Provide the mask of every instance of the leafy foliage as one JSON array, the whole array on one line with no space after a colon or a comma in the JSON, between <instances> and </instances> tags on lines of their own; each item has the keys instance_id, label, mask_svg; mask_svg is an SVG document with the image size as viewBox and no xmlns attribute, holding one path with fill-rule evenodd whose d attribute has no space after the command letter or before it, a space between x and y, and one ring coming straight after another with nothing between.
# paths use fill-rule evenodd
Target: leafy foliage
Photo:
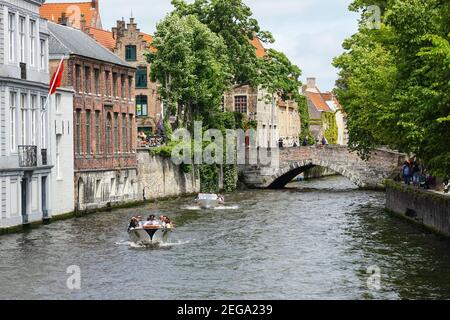
<instances>
[{"instance_id":1,"label":"leafy foliage","mask_svg":"<svg viewBox=\"0 0 450 320\"><path fill-rule=\"evenodd\" d=\"M252 43L256 38L267 44L274 41L270 32L261 30L257 20L253 18L251 9L241 0L195 0L189 3L182 0L171 0L175 9L158 24L152 45L156 50L147 54L148 61L152 63L151 79L161 84L159 92L167 111L165 117L177 116L177 127L184 127L193 132L193 121L203 121L203 130L218 129L223 132L227 129L235 129L256 128L258 124L239 113L222 112L221 105L224 93L236 84L248 84L254 87L264 87L269 93L273 102L278 95L284 99L290 98L303 103L302 98L299 93L301 69L293 63L282 53L270 48L263 59L257 57L255 48ZM203 191L212 190L218 180L210 181L217 178L218 165L201 165L200 170ZM236 168L225 168L228 185L235 185L234 180ZM170 142L167 146L152 152L166 156L174 147ZM302 108L306 129L307 125L307 108ZM209 144L203 144L204 149Z\"/></svg>"},{"instance_id":2,"label":"leafy foliage","mask_svg":"<svg viewBox=\"0 0 450 320\"><path fill-rule=\"evenodd\" d=\"M346 52L334 60L334 65L340 69L340 77L337 83L338 88L336 92L347 114L351 148L358 151L365 156L369 156L371 148L381 145L387 145L392 148L416 155L422 159L435 174L444 176L450 173L450 39L450 2L439 0L384 0L377 3L383 11L381 30L368 29L366 23L369 16L365 10L366 6L374 4L370 1L358 0L351 5L350 10L362 10L359 32L345 41L343 46Z\"/></svg>"}]
</instances>

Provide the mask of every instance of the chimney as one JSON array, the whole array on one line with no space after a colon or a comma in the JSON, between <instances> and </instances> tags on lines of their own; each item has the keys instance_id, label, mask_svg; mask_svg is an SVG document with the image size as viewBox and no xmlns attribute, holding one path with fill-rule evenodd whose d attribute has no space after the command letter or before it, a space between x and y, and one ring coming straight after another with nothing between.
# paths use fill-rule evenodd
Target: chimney
<instances>
[{"instance_id":1,"label":"chimney","mask_svg":"<svg viewBox=\"0 0 450 320\"><path fill-rule=\"evenodd\" d=\"M307 89L315 89L316 87L316 78L314 77L310 77L308 78L307 79Z\"/></svg>"},{"instance_id":2,"label":"chimney","mask_svg":"<svg viewBox=\"0 0 450 320\"><path fill-rule=\"evenodd\" d=\"M80 28L82 32L86 32L87 31L86 24L86 20L84 14L82 14L81 17L80 24Z\"/></svg>"},{"instance_id":3,"label":"chimney","mask_svg":"<svg viewBox=\"0 0 450 320\"><path fill-rule=\"evenodd\" d=\"M94 9L98 9L98 0L92 0L91 3L91 8Z\"/></svg>"},{"instance_id":4,"label":"chimney","mask_svg":"<svg viewBox=\"0 0 450 320\"><path fill-rule=\"evenodd\" d=\"M67 26L68 24L68 18L66 17L66 13L64 12L62 12L61 16L58 20L58 24L60 24L64 26Z\"/></svg>"}]
</instances>

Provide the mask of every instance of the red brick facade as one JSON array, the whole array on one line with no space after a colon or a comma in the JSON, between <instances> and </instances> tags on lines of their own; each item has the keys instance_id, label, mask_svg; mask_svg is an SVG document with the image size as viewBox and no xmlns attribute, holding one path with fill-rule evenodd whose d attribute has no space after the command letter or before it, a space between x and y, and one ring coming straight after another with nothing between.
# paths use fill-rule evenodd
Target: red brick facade
<instances>
[{"instance_id":1,"label":"red brick facade","mask_svg":"<svg viewBox=\"0 0 450 320\"><path fill-rule=\"evenodd\" d=\"M73 87L75 91L73 108L74 116L73 130L75 157L75 171L88 171L133 168L137 168L136 143L135 97L134 84L135 69L82 57L71 55L69 59L65 61L65 67L61 86L66 87ZM52 60L50 64L52 74L56 69L58 61ZM112 84L114 78L116 85Z\"/></svg>"}]
</instances>

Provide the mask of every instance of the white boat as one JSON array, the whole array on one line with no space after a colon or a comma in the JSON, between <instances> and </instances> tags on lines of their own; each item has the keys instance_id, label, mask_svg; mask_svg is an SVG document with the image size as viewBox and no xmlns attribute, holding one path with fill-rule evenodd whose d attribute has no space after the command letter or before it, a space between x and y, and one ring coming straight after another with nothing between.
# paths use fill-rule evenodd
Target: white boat
<instances>
[{"instance_id":1,"label":"white boat","mask_svg":"<svg viewBox=\"0 0 450 320\"><path fill-rule=\"evenodd\" d=\"M196 200L199 206L203 209L212 209L218 206L223 204L223 198L220 197L216 194L199 194Z\"/></svg>"},{"instance_id":2,"label":"white boat","mask_svg":"<svg viewBox=\"0 0 450 320\"><path fill-rule=\"evenodd\" d=\"M160 243L167 243L170 235L174 229L155 225L150 226L145 226L136 228L132 228L128 231L131 241L137 244L141 244L146 245Z\"/></svg>"}]
</instances>

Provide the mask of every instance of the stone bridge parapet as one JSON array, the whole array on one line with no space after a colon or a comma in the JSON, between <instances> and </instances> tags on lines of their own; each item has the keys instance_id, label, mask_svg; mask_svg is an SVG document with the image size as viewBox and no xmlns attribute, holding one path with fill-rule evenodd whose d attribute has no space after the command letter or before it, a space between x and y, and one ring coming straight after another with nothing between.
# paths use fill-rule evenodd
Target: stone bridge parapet
<instances>
[{"instance_id":1,"label":"stone bridge parapet","mask_svg":"<svg viewBox=\"0 0 450 320\"><path fill-rule=\"evenodd\" d=\"M367 161L360 158L356 152L351 152L347 147L341 146L332 146L318 147L307 147L287 148L279 150L279 167L259 166L247 166L243 171L244 182L250 187L259 188L272 188L276 189L283 188L297 176L310 168L317 166L328 168L347 178L361 188L374 189L379 189L384 188L384 184L385 179L390 178L398 174L400 166L402 165L406 158L404 154L394 151L386 149L377 149L372 151L371 156Z\"/></svg>"}]
</instances>

